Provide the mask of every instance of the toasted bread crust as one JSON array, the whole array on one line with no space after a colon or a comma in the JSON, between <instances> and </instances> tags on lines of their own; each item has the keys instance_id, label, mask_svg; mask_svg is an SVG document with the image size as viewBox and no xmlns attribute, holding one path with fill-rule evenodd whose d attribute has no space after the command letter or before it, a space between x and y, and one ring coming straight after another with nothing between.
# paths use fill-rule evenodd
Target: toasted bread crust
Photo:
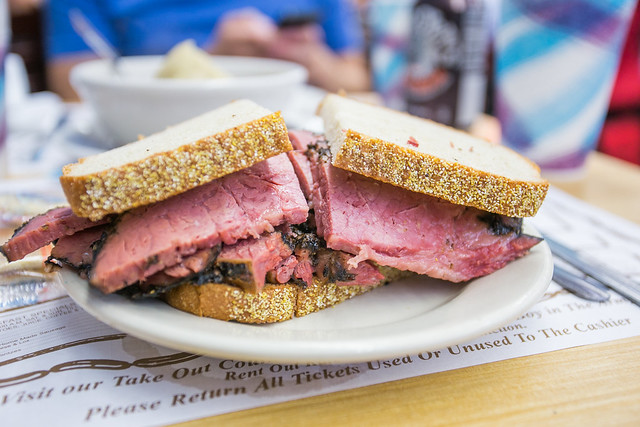
<instances>
[{"instance_id":1,"label":"toasted bread crust","mask_svg":"<svg viewBox=\"0 0 640 427\"><path fill-rule=\"evenodd\" d=\"M202 285L184 284L172 289L165 294L164 298L167 303L175 308L203 317L209 317L221 320L255 324L272 323L288 320L294 317L301 317L347 300L353 297L369 291L385 283L385 280L374 286L339 286L334 283L329 283L314 279L313 285L304 287L293 284L269 284L259 293L248 293L233 285L211 283Z\"/></svg>"},{"instance_id":2,"label":"toasted bread crust","mask_svg":"<svg viewBox=\"0 0 640 427\"><path fill-rule=\"evenodd\" d=\"M332 160L335 166L410 190L438 197L450 202L513 217L526 217L535 215L545 198L549 184L546 180L532 181L513 180L460 164L452 163L442 159L353 131L348 129L343 144L337 156ZM532 163L532 167L538 167Z\"/></svg>"},{"instance_id":3,"label":"toasted bread crust","mask_svg":"<svg viewBox=\"0 0 640 427\"><path fill-rule=\"evenodd\" d=\"M279 112L277 112L216 134L198 140L174 150L154 153L142 160L84 175L70 175L74 165L65 166L60 181L70 206L76 215L97 220L109 214L120 213L130 209L163 200L220 177L247 167L278 154L292 149L285 123Z\"/></svg>"},{"instance_id":4,"label":"toasted bread crust","mask_svg":"<svg viewBox=\"0 0 640 427\"><path fill-rule=\"evenodd\" d=\"M186 283L168 291L163 297L167 303L177 309L203 317L209 317L221 320L255 324L274 323L308 315L365 293L389 282L411 276L415 274L379 265L379 270L385 278L374 286L338 285L315 278L312 285L304 287L293 284L267 284L261 292L257 293L246 292L234 285L210 283L201 285Z\"/></svg>"},{"instance_id":5,"label":"toasted bread crust","mask_svg":"<svg viewBox=\"0 0 640 427\"><path fill-rule=\"evenodd\" d=\"M227 321L231 320L246 323L254 323L258 324L279 322L290 319L294 316L297 294L297 285L267 285L261 293L252 293L244 292L241 288L231 285L210 283L201 285L183 284L167 292L164 296L164 300L173 307L202 317L209 317Z\"/></svg>"}]
</instances>

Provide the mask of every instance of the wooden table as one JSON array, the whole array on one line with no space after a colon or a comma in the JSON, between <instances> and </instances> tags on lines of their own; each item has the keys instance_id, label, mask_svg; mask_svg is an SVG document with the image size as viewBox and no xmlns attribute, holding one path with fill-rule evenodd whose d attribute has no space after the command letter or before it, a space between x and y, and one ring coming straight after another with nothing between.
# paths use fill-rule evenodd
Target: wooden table
<instances>
[{"instance_id":1,"label":"wooden table","mask_svg":"<svg viewBox=\"0 0 640 427\"><path fill-rule=\"evenodd\" d=\"M640 224L640 167L600 153L594 153L588 158L585 177L577 181L552 181L553 185L577 197L603 209L634 222Z\"/></svg>"},{"instance_id":2,"label":"wooden table","mask_svg":"<svg viewBox=\"0 0 640 427\"><path fill-rule=\"evenodd\" d=\"M433 425L567 425L640 425L640 336L627 339L557 351L438 373L242 411L181 424L185 426L222 425L255 426L274 425ZM553 182L557 186L579 198L640 224L640 168L594 152L588 161L586 175L577 182Z\"/></svg>"}]
</instances>

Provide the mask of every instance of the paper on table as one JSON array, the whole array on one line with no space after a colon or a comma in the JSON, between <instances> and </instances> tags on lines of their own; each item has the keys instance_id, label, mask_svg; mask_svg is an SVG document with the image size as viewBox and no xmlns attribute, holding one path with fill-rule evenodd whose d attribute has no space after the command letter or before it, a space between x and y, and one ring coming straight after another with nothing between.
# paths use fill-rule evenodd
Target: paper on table
<instances>
[{"instance_id":1,"label":"paper on table","mask_svg":"<svg viewBox=\"0 0 640 427\"><path fill-rule=\"evenodd\" d=\"M49 425L137 425L166 424L405 378L565 348L640 335L640 309L615 294L608 303L591 303L578 299L553 283L542 301L514 322L475 340L436 351L356 364L322 366L266 364L208 358L159 347L118 332L92 318L68 298L0 314L0 415L12 425L31 425L41 420L41 414L46 413ZM534 224L541 230L604 261L630 277L640 278L640 228L553 190Z\"/></svg>"}]
</instances>

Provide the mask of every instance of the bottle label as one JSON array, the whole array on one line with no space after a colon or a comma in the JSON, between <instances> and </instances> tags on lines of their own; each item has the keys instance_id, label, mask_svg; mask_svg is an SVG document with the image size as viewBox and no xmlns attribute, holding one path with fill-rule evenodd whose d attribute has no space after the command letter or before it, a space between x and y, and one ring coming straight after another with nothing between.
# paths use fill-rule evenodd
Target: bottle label
<instances>
[{"instance_id":1,"label":"bottle label","mask_svg":"<svg viewBox=\"0 0 640 427\"><path fill-rule=\"evenodd\" d=\"M484 106L484 101L486 82L485 65L486 39L482 7L479 2L472 2L463 10L457 11L447 7L440 7L427 3L418 3L414 9L410 39L409 62L405 84L405 92L408 113L432 119L445 124L460 127L467 127Z\"/></svg>"}]
</instances>

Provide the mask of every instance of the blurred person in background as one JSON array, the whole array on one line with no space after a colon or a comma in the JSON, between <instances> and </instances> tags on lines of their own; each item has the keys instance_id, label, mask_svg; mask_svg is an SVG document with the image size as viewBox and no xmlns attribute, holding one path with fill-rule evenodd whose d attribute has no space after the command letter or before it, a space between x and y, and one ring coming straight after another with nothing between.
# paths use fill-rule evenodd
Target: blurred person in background
<instances>
[{"instance_id":1,"label":"blurred person in background","mask_svg":"<svg viewBox=\"0 0 640 427\"><path fill-rule=\"evenodd\" d=\"M9 0L8 3L11 14L15 16L22 15L30 13L39 8L43 1L44 0Z\"/></svg>"},{"instance_id":2,"label":"blurred person in background","mask_svg":"<svg viewBox=\"0 0 640 427\"><path fill-rule=\"evenodd\" d=\"M69 82L69 73L74 65L97 57L74 30L69 19L70 10L79 9L100 33L112 44L121 55L163 55L182 40L193 39L199 47L212 54L270 57L298 62L309 70L309 82L330 91L342 89L349 91L365 91L370 89L370 83L361 24L352 0L304 0L295 2L267 0L228 1L202 0L50 0L43 5L45 47L49 88L69 101L78 98Z\"/></svg>"}]
</instances>

